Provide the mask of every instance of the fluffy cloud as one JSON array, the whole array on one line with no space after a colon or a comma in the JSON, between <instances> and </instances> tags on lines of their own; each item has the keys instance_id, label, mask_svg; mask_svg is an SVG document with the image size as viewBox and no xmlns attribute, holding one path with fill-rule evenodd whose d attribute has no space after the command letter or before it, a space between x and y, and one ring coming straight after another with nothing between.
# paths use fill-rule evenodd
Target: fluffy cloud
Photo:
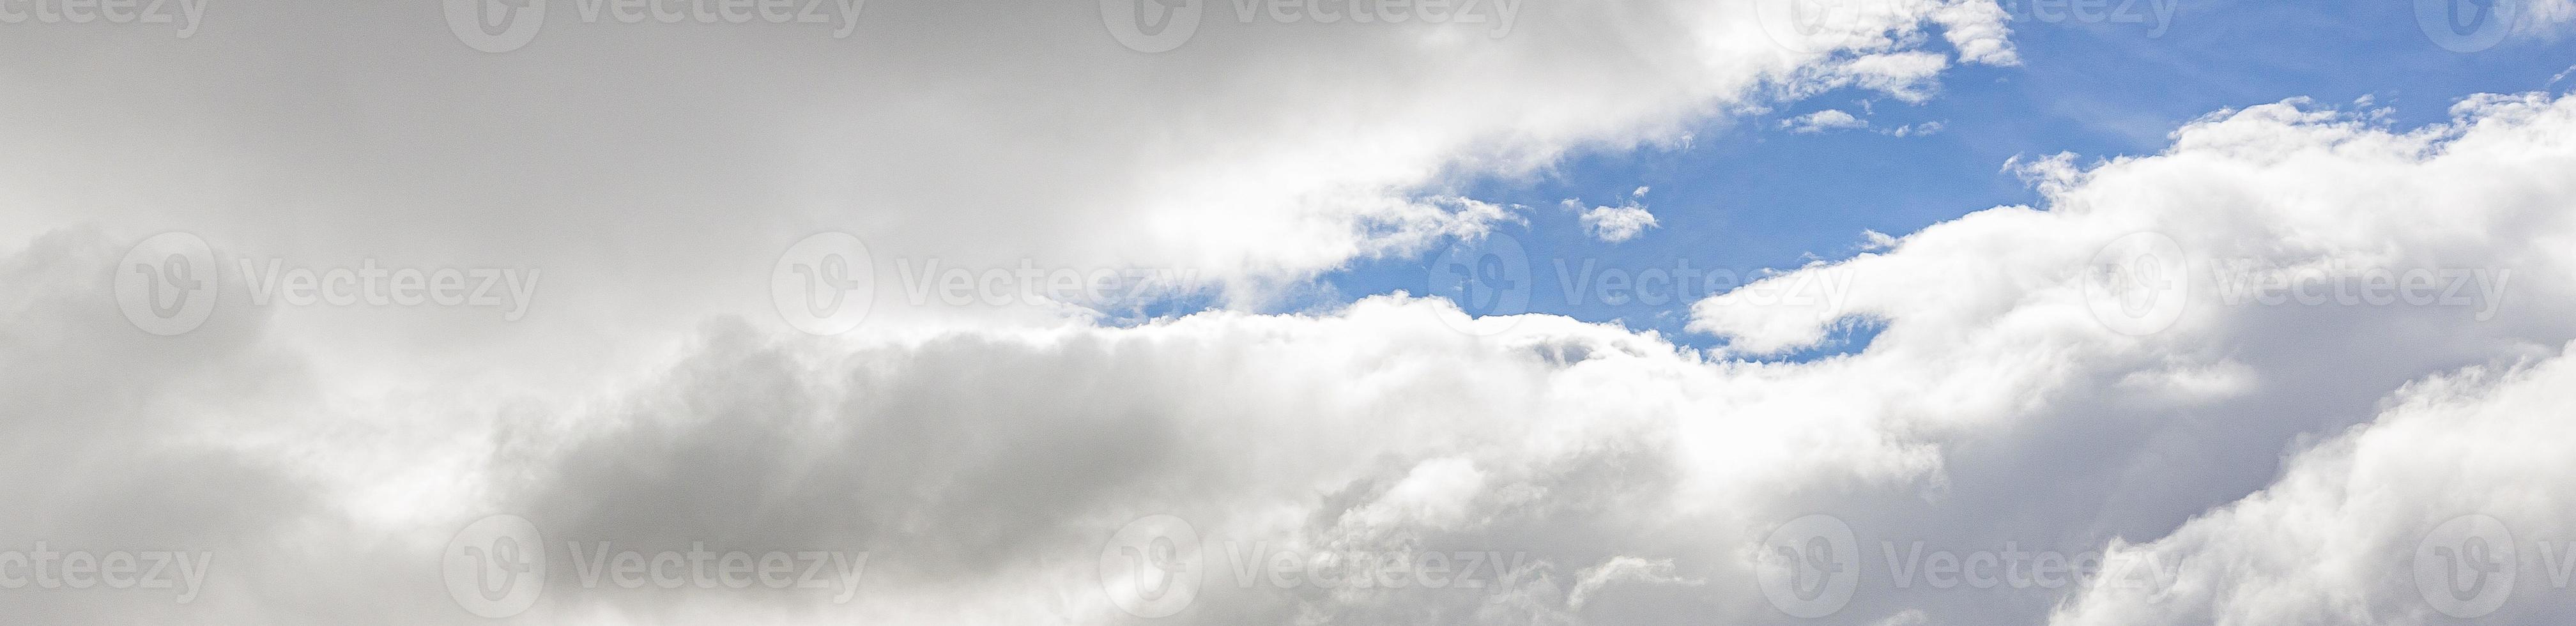
<instances>
[{"instance_id":1,"label":"fluffy cloud","mask_svg":"<svg viewBox=\"0 0 2576 626\"><path fill-rule=\"evenodd\" d=\"M1571 151L1683 145L1691 129L1839 85L1924 94L1951 52L1929 34L1973 27L1955 16L1992 11L1990 0L1872 3L1811 34L1783 21L1788 2L1511 3L1510 22L1327 23L1209 1L1185 45L1157 54L1124 48L1106 25L1129 17L1089 1L1026 7L944 2L864 2L846 38L835 24L633 24L559 5L544 13L532 41L501 55L469 49L436 10L357 6L324 13L280 2L217 3L189 38L141 37L71 73L22 68L0 105L50 123L12 138L22 148L0 162L0 183L21 191L3 235L16 242L80 220L187 230L240 250L295 257L403 256L434 264L507 263L550 270L555 318L673 332L708 314L757 314L734 269L768 262L788 243L819 230L856 232L882 258L978 267L1186 268L1227 298L1258 302L1276 287L1359 259L1408 254L1489 217L1432 199L1477 177L1528 175ZM935 325L988 313L887 308L880 323ZM0 45L26 56L85 31L53 29ZM308 59L351 40L368 45L318 66ZM1993 42L1959 51L1990 58ZM659 290L620 283L649 275Z\"/></svg>"},{"instance_id":2,"label":"fluffy cloud","mask_svg":"<svg viewBox=\"0 0 2576 626\"><path fill-rule=\"evenodd\" d=\"M789 234L849 228L892 257L982 267L1028 258L1059 266L1205 267L1216 282L1267 285L1371 255L1396 255L1511 218L1503 207L1434 192L1457 176L1530 171L1575 148L1676 142L1689 124L1842 85L1926 98L1948 58L1922 48L1935 26L1966 63L2016 60L1990 2L1882 3L1806 40L1780 41L1755 6L1646 3L1530 7L1509 37L1426 24L1378 29L1233 22L1222 5L1184 47L1155 56L1117 47L1089 6L871 5L852 41L563 21L504 56L467 51L427 11L369 21L379 9L230 5L189 41L114 49L84 75L32 72L0 101L70 131L27 128L7 166L10 253L0 259L0 497L0 548L211 552L205 583L184 606L162 589L0 590L13 614L36 622L473 623L435 573L452 534L494 511L523 515L547 534L547 593L521 620L550 623L1129 623L1100 560L1123 525L1172 515L1203 540L1166 557L1196 560L1197 596L1168 623L1797 623L1762 594L1768 534L1803 515L1834 515L1858 537L1858 590L1830 623L2423 622L2438 610L2410 577L2418 542L2461 514L2491 514L2528 540L2563 539L2566 458L2533 443L2563 440L2567 343L2576 337L2576 97L2486 96L2461 103L2454 123L2405 131L2297 101L2217 113L2182 128L2164 153L2088 164L2053 156L2021 164L2047 204L1988 209L1694 304L1692 328L1728 342L1706 353L1623 328L1534 314L1491 337L1452 332L1448 302L1380 295L1333 310L1271 316L1219 310L1123 326L1052 315L957 327L889 305L890 324L824 341L767 323L764 275ZM134 230L197 229L231 257L542 266L555 286L526 324L495 332L444 313L247 306L240 276L222 271L224 306L202 329L172 338L126 326L106 285L133 233L62 226L83 218ZM592 587L565 545L864 552L866 578L846 604L827 590ZM2174 566L2164 587L1945 588L1899 576L1908 550L2102 552ZM1442 554L1458 584L1359 587L1353 561ZM1769 360L1864 324L1878 328L1863 350L1798 362ZM2535 587L2500 613L2527 623L2565 614L2563 599ZM93 104L135 89L178 108ZM2405 286L2420 268L2440 293L2418 304ZM548 89L573 75L601 85L578 93Z\"/></svg>"},{"instance_id":3,"label":"fluffy cloud","mask_svg":"<svg viewBox=\"0 0 2576 626\"><path fill-rule=\"evenodd\" d=\"M2389 409L2372 422L2320 443L2293 458L2281 479L2258 493L2194 519L2166 537L2144 544L2115 546L2114 554L2173 565L2175 578L2165 589L2102 584L2086 589L2051 619L2059 624L2297 623L2449 624L2453 618L2483 618L2485 623L2560 624L2576 604L2568 592L2576 526L2568 516L2576 458L2553 446L2528 444L2576 438L2576 424L2558 414L2569 402L2576 363L2562 354L2501 367L2476 367L2410 384L2391 397Z\"/></svg>"},{"instance_id":4,"label":"fluffy cloud","mask_svg":"<svg viewBox=\"0 0 2576 626\"><path fill-rule=\"evenodd\" d=\"M1636 200L1645 194L1648 188L1640 187L1631 194L1631 201L1619 207L1597 206L1585 209L1579 200L1569 199L1561 203L1567 210L1576 211L1579 223L1584 230L1595 238L1606 243L1616 243L1635 238L1647 229L1659 226L1655 216Z\"/></svg>"},{"instance_id":5,"label":"fluffy cloud","mask_svg":"<svg viewBox=\"0 0 2576 626\"><path fill-rule=\"evenodd\" d=\"M130 484L80 495L101 517L23 518L54 544L198 546L217 554L207 591L187 607L69 594L32 595L31 612L65 617L187 615L196 621L331 622L384 606L433 622L465 620L427 573L452 531L489 511L532 519L554 543L687 550L692 542L750 548L863 550L869 557L857 598L774 590L590 588L558 550L546 597L529 616L578 623L750 619L1118 623L1096 556L1122 524L1171 515L1201 537L1202 588L1176 619L1187 622L1619 623L1685 618L1746 623L1786 621L1758 592L1764 535L1790 518L1824 512L1847 521L1870 573L1833 622L2151 621L2206 615L2387 621L2423 614L2394 570L2413 537L2448 516L2481 511L2545 538L2561 529L2546 485L2473 490L2563 467L2543 450L2494 455L2499 442L2546 440L2566 341L2572 99L2486 97L2463 104L2457 124L2399 133L2292 102L2215 115L2179 132L2171 151L2080 168L2035 167L2050 207L1998 208L1910 234L1892 248L1809 268L1700 303L1701 326L1738 344L1714 356L1679 349L1654 336L1544 315L1490 337L1463 336L1439 322L1444 301L1374 298L1315 316L1212 312L1127 328L1068 326L821 342L716 320L650 366L551 395L441 396L472 375L424 377L421 388L371 390L336 383L274 338L276 314L233 315L178 340L148 338L123 328L86 277L118 254L112 239L78 232L55 234L17 254L9 338L28 363L80 365L24 385L11 484ZM2142 335L2108 322L2086 292L2096 250L2127 232L2155 231L2179 241L2195 273L2236 254L2316 276L2367 275L2370 267L2513 268L2509 299L2481 321L2478 306L2229 302L2220 281L2190 281L2191 303L2171 326ZM1896 582L1912 545L1937 550L2144 551L2177 564L2174 589L2141 601L2128 588L1944 589ZM1334 567L1352 555L1478 555L1477 587L1356 588ZM1724 359L1811 341L1819 330L1854 315L1884 324L1863 352L1796 363ZM1854 286L1823 309L1781 303L1738 309L1758 289L1846 271ZM71 351L64 336L124 337L120 349ZM2392 406L2375 424L2323 444L2302 443ZM169 487L189 475L223 484L219 497ZM2283 537L2277 531L2316 518L2342 529ZM176 526L125 528L98 519L190 519ZM123 453L69 452L126 433ZM16 495L84 511L41 490ZM2549 605L2515 605L2513 616L2546 616Z\"/></svg>"},{"instance_id":6,"label":"fluffy cloud","mask_svg":"<svg viewBox=\"0 0 2576 626\"><path fill-rule=\"evenodd\" d=\"M1866 128L1869 124L1849 113L1838 109L1826 109L1782 121L1782 127L1797 133L1818 133L1834 129Z\"/></svg>"}]
</instances>

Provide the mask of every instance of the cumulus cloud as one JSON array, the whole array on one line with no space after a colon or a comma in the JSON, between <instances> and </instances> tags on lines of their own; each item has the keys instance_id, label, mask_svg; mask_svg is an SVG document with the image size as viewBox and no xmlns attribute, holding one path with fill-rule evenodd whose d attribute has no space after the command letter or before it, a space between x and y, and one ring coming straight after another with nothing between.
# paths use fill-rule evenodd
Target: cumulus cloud
<instances>
[{"instance_id":1,"label":"cumulus cloud","mask_svg":"<svg viewBox=\"0 0 2576 626\"><path fill-rule=\"evenodd\" d=\"M1692 305L1690 327L1723 343L1697 351L1654 333L1537 314L1489 336L1453 331L1454 303L1393 294L1291 314L1215 310L1110 323L1078 315L981 316L903 304L895 277L867 331L820 339L773 322L765 282L783 244L820 229L862 232L888 265L1196 268L1227 294L1277 287L1362 258L1403 256L1519 218L1517 208L1434 191L1463 176L1538 171L1575 149L1673 143L1694 125L1841 86L1928 99L1951 59L1923 47L1936 27L1965 63L2016 63L1999 11L1989 2L1887 2L1805 45L1733 3L1531 6L1503 38L1436 24L1346 29L1212 19L1183 47L1151 55L1117 45L1091 5L875 4L848 41L555 21L525 48L496 56L464 48L427 12L248 4L187 40L113 49L79 75L18 69L0 104L60 126L18 126L0 242L0 391L0 548L209 553L201 585L65 594L0 588L12 615L37 622L476 623L435 572L458 529L500 512L544 530L545 593L519 620L546 623L1136 623L1107 564L1123 557L1186 561L1193 596L1167 623L1802 623L1765 595L1766 541L1790 520L1824 513L1856 533L1857 591L1825 623L2425 622L2445 608L2413 578L2421 542L2461 515L2489 515L2528 540L2563 538L2568 457L2531 443L2563 440L2576 315L2576 98L2524 93L2464 100L2450 123L2410 130L2298 100L2215 113L2184 126L2161 153L2081 164L2072 154L2016 162L2045 202L1987 209L1898 237L1866 232L1858 256L1787 270ZM150 336L122 320L110 282L132 240L167 228L202 232L221 259L544 268L552 287L526 322L502 328L449 311L256 306L239 273L215 271L223 300L205 326L175 337ZM694 553L700 547L864 556L855 590L598 585L585 546ZM1904 554L2031 550L2171 564L2159 588L2088 582L1961 591L1905 578ZM1629 205L1580 211L1587 233L1615 243L1657 226L1638 189ZM1120 555L1120 528L1178 519L1200 542ZM2555 621L2566 600L2536 591L2497 610L2515 624ZM1448 578L1383 585L1384 562L1435 557ZM137 90L205 107L94 106L101 91ZM1849 354L1778 359L1866 329ZM550 89L577 74L597 89Z\"/></svg>"},{"instance_id":2,"label":"cumulus cloud","mask_svg":"<svg viewBox=\"0 0 2576 626\"><path fill-rule=\"evenodd\" d=\"M2576 602L2565 594L2572 561L2569 477L2576 464L2564 450L2516 443L2570 440L2576 424L2556 416L2576 378L2576 361L2556 353L2526 362L2474 367L2413 382L2396 392L2377 419L2301 451L2275 483L2235 503L2213 510L2154 542L2114 546L2114 554L2173 564L2177 574L2168 589L2096 583L2052 616L2055 624L2306 623L2438 623L2457 618L2480 618L2489 624L2560 624Z\"/></svg>"},{"instance_id":3,"label":"cumulus cloud","mask_svg":"<svg viewBox=\"0 0 2576 626\"><path fill-rule=\"evenodd\" d=\"M1582 228L1596 239L1606 243L1616 243L1630 240L1642 234L1644 230L1660 226L1655 217L1645 206L1632 199L1643 196L1645 189L1640 187L1629 202L1619 207L1597 206L1585 209L1579 200L1568 199L1563 202L1564 208L1578 212L1578 220Z\"/></svg>"},{"instance_id":4,"label":"cumulus cloud","mask_svg":"<svg viewBox=\"0 0 2576 626\"><path fill-rule=\"evenodd\" d=\"M1153 54L1123 47L1104 24L1128 17L1089 1L1028 8L939 2L862 2L845 38L832 25L748 23L676 29L555 7L524 46L499 55L468 48L437 13L384 6L322 17L282 2L220 3L188 39L145 39L76 73L28 71L0 104L55 123L17 138L23 150L0 167L10 188L27 190L7 236L23 241L54 225L86 220L188 229L235 248L299 257L403 254L441 264L508 262L549 269L549 276L650 275L665 287L647 298L608 281L556 280L557 317L622 315L613 323L673 332L708 314L754 314L730 273L818 230L852 231L883 257L976 266L1188 268L1224 298L1258 303L1284 285L1355 260L1412 255L1481 215L1438 201L1442 190L1474 177L1530 174L1572 150L1679 146L1693 128L1843 84L1920 94L1944 60L1921 36L1957 7L1992 2L1880 3L1831 39L1801 39L1744 3L1650 2L1615 5L1523 3L1508 29L1498 22L1293 23L1212 1L1184 46ZM363 73L309 66L296 51L367 40ZM233 103L160 112L138 104L98 105L105 89L142 89L156 100ZM879 322L935 325L993 317L976 311L886 309ZM107 185L77 184L108 170L171 172ZM329 99L294 95L316 83L334 84ZM39 39L12 38L25 55L45 54ZM583 75L584 89L559 89L567 75ZM226 220L165 220L165 215L223 216ZM532 143L502 159L488 150ZM241 225L294 224L281 232Z\"/></svg>"},{"instance_id":5,"label":"cumulus cloud","mask_svg":"<svg viewBox=\"0 0 2576 626\"><path fill-rule=\"evenodd\" d=\"M168 379L198 418L245 426L182 439L164 427L141 431L227 458L265 458L277 497L236 526L193 525L163 540L218 548L214 583L188 616L323 622L377 605L445 615L444 588L417 576L365 574L370 564L432 563L447 533L489 511L519 512L556 539L684 551L693 540L765 549L822 547L868 553L865 582L854 601L722 589L651 594L582 585L565 555L534 618L618 624L638 615L970 623L1034 619L1113 624L1128 615L1106 598L1096 558L1111 530L1150 515L1176 515L1202 536L1203 583L1182 622L1534 623L1784 619L1759 595L1753 546L1784 520L1821 511L1847 521L1869 548L1871 577L1837 621L2038 621L2065 593L2064 621L2192 619L2194 606L2265 619L2356 615L2333 581L2385 573L2392 544L2454 510L2482 510L2546 535L2548 500L2474 488L2551 463L2545 455L2494 457L2477 468L2443 464L2484 441L2546 439L2557 348L2570 338L2566 214L2570 100L2521 95L2472 100L2456 124L2399 133L2291 102L2213 116L2182 131L2168 152L2077 169L2042 209L2003 207L1925 229L1851 260L1797 270L1700 303L1700 326L1736 342L1709 356L1615 327L1533 315L1498 336L1464 336L1438 322L1446 302L1383 296L1313 316L1213 312L1126 328L1075 326L822 343L720 318L643 371L575 395L423 401L428 391L355 393L259 337L276 318L240 317L187 340L260 365L194 366L177 354L96 357L193 373ZM2088 303L2083 280L2099 243L2139 229L2167 233L2193 260L2240 255L2331 275L2379 266L2514 267L2512 300L2481 322L2472 307L2236 302L2195 280L2192 304L2169 329L2131 336ZM2164 604L2138 608L2118 589L2043 588L2004 602L1891 583L1879 544L1968 550L2010 542L2031 550L2155 550L2180 566ZM20 269L18 343L65 336L42 324L114 324L83 274ZM1424 553L1477 556L1476 587L1354 588L1320 562ZM1800 346L1814 330L1856 315L1884 325L1862 352L1802 363L1731 360L1726 354ZM116 251L108 239L64 233L19 253L21 268L101 267ZM2345 510L2358 492L2412 516L2344 516L2355 530L2271 540L2285 520ZM1824 307L1729 305L1835 271L1851 282ZM320 568L280 541L372 546L357 566ZM313 442L271 437L316 423L263 417L297 405L343 423ZM250 376L267 392L207 407L208 376ZM18 419L19 443L119 422ZM109 492L105 510L187 510L187 499ZM2367 476L2409 477L2402 490L2308 485L2391 462ZM114 616L81 596L45 596L39 615ZM2397 407L2355 436L2304 445L2391 402ZM2373 591L2359 615L2404 615L2420 606ZM296 588L299 610L248 599L251 588ZM2372 442L2455 442L2391 458ZM1284 555L1297 584L1273 582L1263 556ZM33 481L69 476L42 461L13 470ZM2411 208L2438 199L2458 209L2435 219ZM2497 223L2519 224L2512 242L2482 235ZM2282 575L2245 577L2243 558ZM116 415L64 405L42 414ZM2485 363L2505 374L2442 373ZM2279 450L2314 447L2283 468Z\"/></svg>"},{"instance_id":6,"label":"cumulus cloud","mask_svg":"<svg viewBox=\"0 0 2576 626\"><path fill-rule=\"evenodd\" d=\"M1782 121L1781 126L1797 133L1813 134L1835 129L1867 128L1868 123L1847 112L1837 109L1826 109Z\"/></svg>"}]
</instances>

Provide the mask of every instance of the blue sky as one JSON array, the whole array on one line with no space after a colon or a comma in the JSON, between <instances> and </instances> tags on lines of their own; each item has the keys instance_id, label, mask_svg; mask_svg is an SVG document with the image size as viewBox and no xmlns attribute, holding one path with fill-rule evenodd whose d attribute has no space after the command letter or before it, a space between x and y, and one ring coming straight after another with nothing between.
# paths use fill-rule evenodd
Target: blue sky
<instances>
[{"instance_id":1,"label":"blue sky","mask_svg":"<svg viewBox=\"0 0 2576 626\"><path fill-rule=\"evenodd\" d=\"M2022 61L2020 66L1953 65L1930 101L1911 105L1868 90L1845 89L1786 104L1764 117L1722 120L1696 130L1688 148L1578 154L1547 174L1524 180L1478 180L1457 191L1470 198L1527 206L1528 225L1502 227L1527 247L1536 282L1529 310L1660 331L1686 345L1709 347L1713 338L1681 331L1693 293L1659 304L1610 305L1593 296L1569 302L1558 283L1557 258L1578 269L1586 258L1601 268L1729 268L1739 272L1799 266L1809 256L1832 260L1858 253L1864 229L1900 236L1986 207L2037 202L2036 194L2001 166L2010 159L2073 152L2079 162L2161 151L2171 130L2210 112L2303 97L2346 110L2366 94L2402 128L2446 120L2449 106L2470 93L2567 89L2576 79L2549 82L2576 62L2571 42L2516 39L2474 54L2444 50L2418 26L2411 2L2182 2L2160 35L2146 0L2135 7L2145 24L2039 19L2030 3L2006 3ZM1429 281L1423 257L1366 260L1323 279L1344 300L1396 291L1423 294ZM1619 206L1639 186L1651 188L1642 200L1661 223L1638 238L1613 244L1590 238L1559 201L1578 197L1588 206ZM1941 132L1902 138L1860 129L1797 134L1781 127L1783 119L1834 108L1864 117L1875 130L1938 121Z\"/></svg>"}]
</instances>

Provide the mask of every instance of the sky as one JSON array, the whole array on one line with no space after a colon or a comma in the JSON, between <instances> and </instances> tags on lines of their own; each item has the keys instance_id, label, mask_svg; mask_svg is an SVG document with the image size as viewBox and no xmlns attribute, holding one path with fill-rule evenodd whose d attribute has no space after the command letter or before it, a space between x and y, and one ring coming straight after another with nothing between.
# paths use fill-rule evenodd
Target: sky
<instances>
[{"instance_id":1,"label":"sky","mask_svg":"<svg viewBox=\"0 0 2576 626\"><path fill-rule=\"evenodd\" d=\"M0 278L0 622L42 624L1855 624L2564 624L2576 611L2576 419L2576 102L2576 2L2296 2L1889 0L1076 1L1072 2L492 0L318 5L259 0L0 0Z\"/></svg>"},{"instance_id":2,"label":"sky","mask_svg":"<svg viewBox=\"0 0 2576 626\"><path fill-rule=\"evenodd\" d=\"M1725 268L1743 274L1850 257L1867 243L1862 231L1902 234L1988 207L2038 203L2039 195L2004 166L2010 162L2072 152L2083 162L2156 154L2170 144L2167 134L2211 112L2305 97L2327 107L2388 112L2383 119L2400 128L2446 121L2450 105L2464 94L2568 89L2569 46L2558 39L2515 40L2476 54L2452 53L2424 34L2408 5L2393 3L2174 2L2161 24L2152 3L2108 4L2089 22L2066 5L2001 4L2013 21L2021 65L2003 68L1964 66L1946 72L1936 96L1914 104L1856 87L1827 91L1761 115L1710 120L1686 146L1579 152L1543 175L1475 179L1457 187L1472 197L1533 207L1526 226L1504 231L1531 246L1546 288L1534 294L1529 310L1658 331L1685 345L1714 348L1720 340L1681 331L1687 315L1671 302L1614 304L1592 292L1569 298L1563 280L1582 277L1583 260L1633 273L1649 268ZM1427 264L1411 257L1367 261L1323 277L1343 298L1429 289ZM1659 227L1639 239L1604 243L1583 230L1576 211L1559 210L1564 199L1583 199L1585 208L1636 202L1654 213ZM1828 109L1867 118L1868 127L1802 132L1791 120ZM1933 123L1941 130L1898 138L1886 132Z\"/></svg>"}]
</instances>

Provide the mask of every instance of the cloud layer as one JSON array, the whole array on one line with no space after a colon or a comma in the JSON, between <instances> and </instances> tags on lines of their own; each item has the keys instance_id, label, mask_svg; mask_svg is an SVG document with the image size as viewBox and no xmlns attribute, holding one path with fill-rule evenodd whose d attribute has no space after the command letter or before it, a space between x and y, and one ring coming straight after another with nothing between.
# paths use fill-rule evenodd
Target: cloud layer
<instances>
[{"instance_id":1,"label":"cloud layer","mask_svg":"<svg viewBox=\"0 0 2576 626\"><path fill-rule=\"evenodd\" d=\"M101 73L1 69L28 86L0 102L98 134L15 126L32 150L7 159L11 248L0 262L0 502L0 550L204 554L203 577L166 588L0 589L11 614L34 622L481 623L439 570L461 528L501 512L543 531L544 593L517 620L534 623L1145 623L1285 623L1538 624L1828 623L2422 623L2469 612L2512 623L2560 623L2570 602L2544 558L2569 533L2565 404L2576 321L2576 96L2487 94L2460 102L2450 123L2407 130L2299 100L2218 112L2181 127L2163 153L2090 162L2065 154L2015 162L2046 202L1986 209L1692 304L1690 329L1724 340L1707 352L1621 327L1532 314L1488 336L1455 332L1452 302L1388 294L1305 314L1210 311L1120 325L1065 311L890 306L864 332L820 339L773 321L767 280L782 243L821 229L866 233L877 257L972 267L1194 268L1227 298L1259 298L1329 267L1477 234L1513 210L1453 194L1457 180L1540 171L1574 149L1684 142L1692 127L1843 86L1920 101L1954 62L2016 63L2000 11L1989 2L1887 2L1786 42L1757 8L1730 3L1529 4L1508 36L1455 27L1243 22L1216 4L1181 47L1154 54L1121 47L1090 7L874 3L846 40L565 21L504 55L467 50L428 10L381 23L252 4L178 44L102 49ZM547 283L526 321L495 332L485 311L261 305L231 262L279 257L317 264L545 268ZM129 326L113 288L132 241L161 230L194 230L216 243L221 300L205 325L165 338ZM856 586L617 585L582 550L839 554ZM2511 530L2522 583L2486 613L2420 570L2475 515ZM1809 518L1851 533L1846 595L1811 595L1771 544ZM2092 577L1943 572L1932 553L2020 562L2014 552L2146 566ZM1629 239L1655 222L1637 205L1583 217L1603 240ZM1188 564L1177 588L1121 576L1122 557ZM1865 324L1877 332L1851 354L1782 360ZM1197 540L1118 547L1137 523ZM140 89L191 109L99 97ZM109 165L159 176L99 178ZM548 90L575 75L598 89Z\"/></svg>"}]
</instances>

